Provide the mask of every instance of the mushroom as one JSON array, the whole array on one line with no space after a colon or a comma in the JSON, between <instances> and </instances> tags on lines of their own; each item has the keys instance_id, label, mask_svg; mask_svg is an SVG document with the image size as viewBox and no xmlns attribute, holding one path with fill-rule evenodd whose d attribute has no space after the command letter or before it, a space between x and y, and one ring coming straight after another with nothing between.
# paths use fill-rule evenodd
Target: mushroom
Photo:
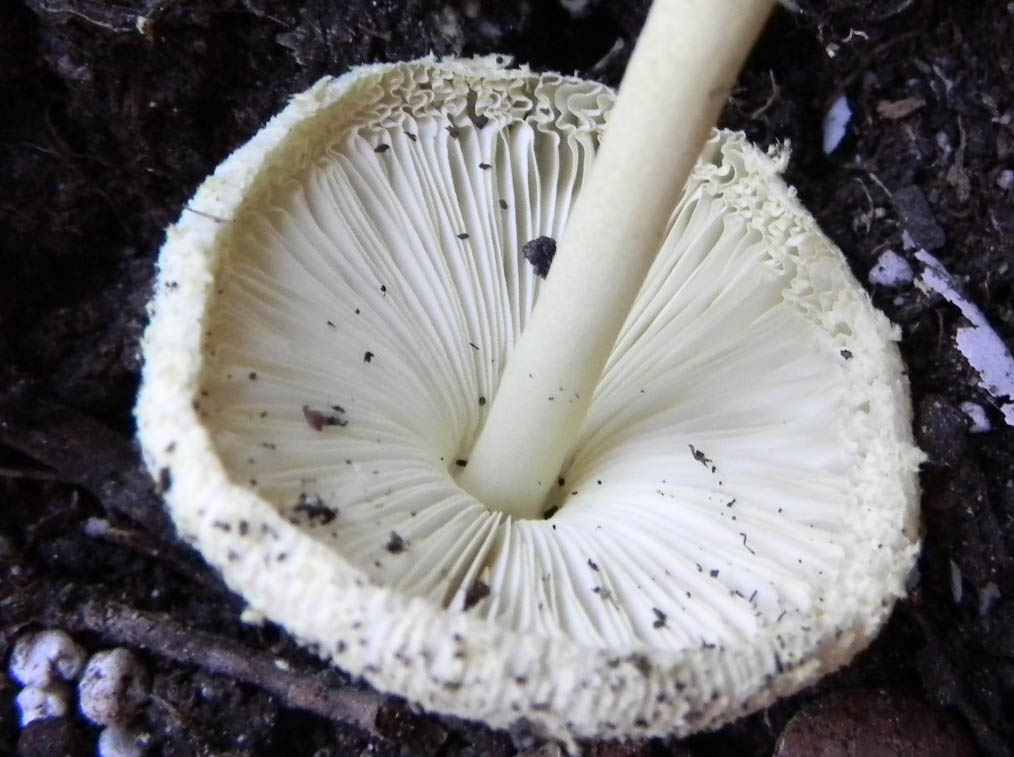
<instances>
[{"instance_id":1,"label":"mushroom","mask_svg":"<svg viewBox=\"0 0 1014 757\"><path fill-rule=\"evenodd\" d=\"M911 441L910 404L894 327L875 309L841 257L780 177L787 151L756 149L741 134L713 132L670 218L664 238L591 397L532 396L541 403L588 402L588 413L547 499L528 515L499 510L460 485L504 371L544 283L521 252L528 241L560 236L592 164L614 95L605 86L569 77L510 69L500 57L366 66L300 94L205 182L166 236L144 349L144 378L136 413L143 452L183 538L195 545L250 605L339 666L430 709L561 739L685 734L724 723L800 688L848 661L873 638L903 587L917 551L916 468L922 456Z\"/></svg>"}]
</instances>

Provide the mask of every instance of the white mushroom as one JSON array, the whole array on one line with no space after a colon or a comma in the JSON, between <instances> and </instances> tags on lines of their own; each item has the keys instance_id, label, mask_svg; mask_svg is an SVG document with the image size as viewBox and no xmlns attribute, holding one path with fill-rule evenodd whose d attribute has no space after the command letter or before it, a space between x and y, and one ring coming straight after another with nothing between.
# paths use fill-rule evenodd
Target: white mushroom
<instances>
[{"instance_id":1,"label":"white mushroom","mask_svg":"<svg viewBox=\"0 0 1014 757\"><path fill-rule=\"evenodd\" d=\"M13 678L25 686L44 687L58 680L70 680L77 677L85 661L85 653L68 634L60 630L48 630L22 635L16 642L11 656L9 669Z\"/></svg>"},{"instance_id":2,"label":"white mushroom","mask_svg":"<svg viewBox=\"0 0 1014 757\"><path fill-rule=\"evenodd\" d=\"M903 588L917 549L915 469L921 456L911 442L909 397L892 329L779 175L788 156L754 149L740 134L714 133L671 217L664 242L613 348L562 477L537 517L516 517L483 504L457 482L542 283L520 253L529 239L559 237L592 163L613 95L603 86L556 75L536 75L486 59L371 66L320 83L297 98L207 180L168 235L144 348L146 364L137 417L144 454L180 530L251 605L343 667L431 709L507 726L523 719L541 733L560 738L688 733L730 720L802 687L844 663L871 640ZM538 401L580 401L564 392Z\"/></svg>"}]
</instances>

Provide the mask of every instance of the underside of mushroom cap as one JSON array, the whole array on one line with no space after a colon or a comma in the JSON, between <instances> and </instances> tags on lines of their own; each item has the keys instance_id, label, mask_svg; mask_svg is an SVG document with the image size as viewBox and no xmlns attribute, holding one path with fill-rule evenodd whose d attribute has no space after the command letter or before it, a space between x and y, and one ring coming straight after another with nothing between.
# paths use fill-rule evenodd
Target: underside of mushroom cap
<instances>
[{"instance_id":1,"label":"underside of mushroom cap","mask_svg":"<svg viewBox=\"0 0 1014 757\"><path fill-rule=\"evenodd\" d=\"M168 233L144 348L146 369L136 414L145 457L181 532L250 604L345 669L434 710L506 726L519 721L556 738L683 734L720 724L790 693L843 664L870 641L900 595L917 550L917 451L911 440L908 390L892 329L781 178L786 153L758 151L737 134L715 133L674 210L668 235L616 344L582 431L542 520L517 520L486 508L455 484L541 282L521 253L526 241L559 236L593 159L613 95L602 85L478 60L367 66L304 92L209 178Z\"/></svg>"}]
</instances>

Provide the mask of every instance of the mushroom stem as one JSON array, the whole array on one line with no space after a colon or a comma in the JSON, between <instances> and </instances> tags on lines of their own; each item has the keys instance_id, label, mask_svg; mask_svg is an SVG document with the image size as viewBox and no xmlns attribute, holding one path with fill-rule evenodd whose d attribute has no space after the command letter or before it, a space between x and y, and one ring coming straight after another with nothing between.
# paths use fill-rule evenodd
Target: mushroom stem
<instances>
[{"instance_id":1,"label":"mushroom stem","mask_svg":"<svg viewBox=\"0 0 1014 757\"><path fill-rule=\"evenodd\" d=\"M662 241L667 222L741 67L775 0L655 0L631 59L591 174L576 201L548 277L530 319L507 364L485 424L459 478L459 484L490 508L521 518L540 518L547 492L554 486L575 440L610 351Z\"/></svg>"}]
</instances>

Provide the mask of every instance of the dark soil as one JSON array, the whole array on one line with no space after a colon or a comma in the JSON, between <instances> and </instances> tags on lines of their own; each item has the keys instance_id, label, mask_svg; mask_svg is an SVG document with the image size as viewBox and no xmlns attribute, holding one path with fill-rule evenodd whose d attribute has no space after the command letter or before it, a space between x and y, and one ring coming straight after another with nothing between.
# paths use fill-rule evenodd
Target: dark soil
<instances>
[{"instance_id":1,"label":"dark soil","mask_svg":"<svg viewBox=\"0 0 1014 757\"><path fill-rule=\"evenodd\" d=\"M353 684L300 649L276 628L240 624L241 602L171 533L132 444L131 407L140 369L137 351L161 232L211 169L295 94L324 74L336 74L355 64L436 54L508 53L537 69L560 69L617 84L647 6L642 0L591 1L584 16L574 17L553 0L355 0L297 3L242 0L10 0L0 5L0 444L0 662L20 631L44 626L68 628L90 651L120 643L140 652L152 676L152 696L137 725L151 735L149 754L182 755L509 755L515 750L508 736L454 720L429 717ZM794 12L778 9L722 118L763 144L790 139L794 150L788 178L863 279L886 248L912 258L900 239L904 230L939 257L1009 345L1014 343L1014 200L1008 171L1014 167L1014 6L1002 0L796 0ZM925 544L910 598L899 604L882 636L853 665L810 690L716 732L675 744L589 745L590 754L770 755L786 722L807 703L842 690L879 688L936 709L986 755L1014 754L1014 435L954 345L960 315L939 297L908 287L872 290L876 302L902 327L920 442L930 455L923 477ZM97 731L75 717L19 731L11 701L17 688L0 672L0 752L33 754L90 753ZM829 157L821 151L822 120L830 102L844 92L855 113L846 142ZM973 434L959 405L968 400L984 406L994 430Z\"/></svg>"}]
</instances>

